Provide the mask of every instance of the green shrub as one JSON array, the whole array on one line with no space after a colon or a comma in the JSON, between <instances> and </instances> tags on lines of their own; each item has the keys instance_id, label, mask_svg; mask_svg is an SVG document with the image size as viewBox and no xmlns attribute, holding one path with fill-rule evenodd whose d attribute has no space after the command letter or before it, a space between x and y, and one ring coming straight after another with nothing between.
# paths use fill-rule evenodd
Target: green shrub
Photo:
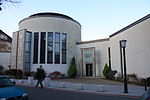
<instances>
[{"instance_id":1,"label":"green shrub","mask_svg":"<svg viewBox=\"0 0 150 100\"><path fill-rule=\"evenodd\" d=\"M109 73L108 75L109 71L111 71L110 67L106 64L105 65L103 70L103 74L107 80L109 77Z\"/></svg>"},{"instance_id":2,"label":"green shrub","mask_svg":"<svg viewBox=\"0 0 150 100\"><path fill-rule=\"evenodd\" d=\"M76 77L77 71L76 66L75 57L73 57L71 61L71 63L70 67L68 71L68 75L71 79L72 78Z\"/></svg>"}]
</instances>

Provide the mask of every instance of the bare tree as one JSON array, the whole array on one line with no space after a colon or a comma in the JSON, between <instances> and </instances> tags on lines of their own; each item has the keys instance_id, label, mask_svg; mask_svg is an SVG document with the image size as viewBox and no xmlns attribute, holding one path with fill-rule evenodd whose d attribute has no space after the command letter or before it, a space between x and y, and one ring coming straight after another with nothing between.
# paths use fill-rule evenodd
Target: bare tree
<instances>
[{"instance_id":1,"label":"bare tree","mask_svg":"<svg viewBox=\"0 0 150 100\"><path fill-rule=\"evenodd\" d=\"M0 12L2 9L2 5L5 3L10 3L14 5L14 4L19 3L22 1L20 0L0 0Z\"/></svg>"}]
</instances>

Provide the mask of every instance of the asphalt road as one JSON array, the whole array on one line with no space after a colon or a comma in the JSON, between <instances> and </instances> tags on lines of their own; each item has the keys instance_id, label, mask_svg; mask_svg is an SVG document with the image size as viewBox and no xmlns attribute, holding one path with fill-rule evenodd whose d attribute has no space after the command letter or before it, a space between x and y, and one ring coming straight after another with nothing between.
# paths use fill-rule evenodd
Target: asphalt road
<instances>
[{"instance_id":1,"label":"asphalt road","mask_svg":"<svg viewBox=\"0 0 150 100\"><path fill-rule=\"evenodd\" d=\"M27 86L19 86L25 89L29 94L29 100L139 100L136 98L124 96L109 95L103 94L88 93L82 92L71 91L63 90L54 89L42 88L38 88Z\"/></svg>"}]
</instances>

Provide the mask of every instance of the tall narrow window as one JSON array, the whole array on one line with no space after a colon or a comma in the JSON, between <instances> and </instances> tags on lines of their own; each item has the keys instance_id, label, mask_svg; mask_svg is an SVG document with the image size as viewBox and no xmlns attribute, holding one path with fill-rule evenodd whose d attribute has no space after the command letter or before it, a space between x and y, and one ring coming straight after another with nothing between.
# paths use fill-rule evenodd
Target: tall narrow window
<instances>
[{"instance_id":1,"label":"tall narrow window","mask_svg":"<svg viewBox=\"0 0 150 100\"><path fill-rule=\"evenodd\" d=\"M46 46L46 32L41 32L41 36L40 47L40 63L43 63L44 65L45 61L45 52L46 48L45 50Z\"/></svg>"},{"instance_id":2,"label":"tall narrow window","mask_svg":"<svg viewBox=\"0 0 150 100\"><path fill-rule=\"evenodd\" d=\"M47 45L47 63L48 63L52 64L53 62L53 32L48 32Z\"/></svg>"},{"instance_id":3,"label":"tall narrow window","mask_svg":"<svg viewBox=\"0 0 150 100\"><path fill-rule=\"evenodd\" d=\"M60 33L56 32L55 35L55 64L60 64Z\"/></svg>"},{"instance_id":4,"label":"tall narrow window","mask_svg":"<svg viewBox=\"0 0 150 100\"><path fill-rule=\"evenodd\" d=\"M66 58L67 52L66 54L67 50L67 34L66 33L62 33L62 64L66 64L67 63Z\"/></svg>"},{"instance_id":5,"label":"tall narrow window","mask_svg":"<svg viewBox=\"0 0 150 100\"><path fill-rule=\"evenodd\" d=\"M24 45L25 50L24 54L25 56L24 57L25 61L24 65L25 63L24 67L25 65L24 70L26 71L30 71L30 64L31 50L31 39L32 35L31 34L33 33L29 32L26 32L25 35L25 47Z\"/></svg>"},{"instance_id":6,"label":"tall narrow window","mask_svg":"<svg viewBox=\"0 0 150 100\"><path fill-rule=\"evenodd\" d=\"M109 66L111 70L111 54L110 47L108 47L108 52L109 62Z\"/></svg>"},{"instance_id":7,"label":"tall narrow window","mask_svg":"<svg viewBox=\"0 0 150 100\"><path fill-rule=\"evenodd\" d=\"M38 63L38 46L39 34L37 31L35 34L34 32L34 44L33 57L33 63L36 64Z\"/></svg>"}]
</instances>

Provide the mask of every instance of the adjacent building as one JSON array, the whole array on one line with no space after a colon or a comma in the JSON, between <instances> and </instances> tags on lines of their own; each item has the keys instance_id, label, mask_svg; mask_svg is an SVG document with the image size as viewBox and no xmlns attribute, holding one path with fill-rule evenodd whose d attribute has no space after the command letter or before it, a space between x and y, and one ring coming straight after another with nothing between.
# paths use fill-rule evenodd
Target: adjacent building
<instances>
[{"instance_id":1,"label":"adjacent building","mask_svg":"<svg viewBox=\"0 0 150 100\"><path fill-rule=\"evenodd\" d=\"M8 69L8 66L10 66L10 58L11 52L12 38L5 33L1 30L0 31L0 66L1 64L4 68L4 70Z\"/></svg>"},{"instance_id":2,"label":"adjacent building","mask_svg":"<svg viewBox=\"0 0 150 100\"><path fill-rule=\"evenodd\" d=\"M150 61L149 63L150 56L149 51L150 53L150 14L142 18L113 34L109 38L87 41L81 41L81 27L80 23L68 16L62 14L56 13L38 13L28 17L24 19L19 22L19 31L13 33L12 51L11 58L11 67L17 69L21 69L27 71L36 71L36 68L42 65L47 73L48 74L52 72L57 71L67 75L67 73L70 63L72 57L75 56L77 65L78 75L84 77L90 76L95 77L101 77L103 76L102 72L103 68L106 63L110 66L112 70L116 70L121 73L124 71L121 68L121 57L120 46L119 41L124 39L127 40L126 52L127 72L129 74L136 74L140 77L146 77L150 76Z\"/></svg>"},{"instance_id":3,"label":"adjacent building","mask_svg":"<svg viewBox=\"0 0 150 100\"><path fill-rule=\"evenodd\" d=\"M95 40L91 41L79 42L77 43L78 53L77 57L79 68L80 75L85 76L103 76L103 73L102 73L104 65L107 63L111 68L112 70L116 70L120 73L122 73L123 72L122 67L121 68L123 62L121 62L121 51L119 41L122 40L127 40L126 51L126 58L127 74L136 74L140 77L149 77L150 75L150 28L150 14L142 18L127 26L113 34L108 37L110 38Z\"/></svg>"},{"instance_id":4,"label":"adjacent building","mask_svg":"<svg viewBox=\"0 0 150 100\"><path fill-rule=\"evenodd\" d=\"M11 50L12 38L5 33L1 30L0 31L0 52L11 52Z\"/></svg>"}]
</instances>

